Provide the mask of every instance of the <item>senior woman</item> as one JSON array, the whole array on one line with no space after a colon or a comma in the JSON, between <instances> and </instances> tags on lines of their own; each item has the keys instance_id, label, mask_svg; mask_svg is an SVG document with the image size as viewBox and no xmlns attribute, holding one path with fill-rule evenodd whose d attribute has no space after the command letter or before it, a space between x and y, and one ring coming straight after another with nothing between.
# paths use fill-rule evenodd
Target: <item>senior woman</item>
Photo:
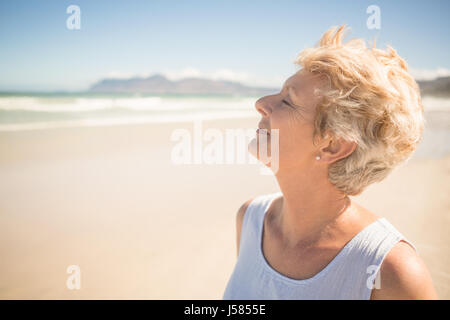
<instances>
[{"instance_id":1,"label":"senior woman","mask_svg":"<svg viewBox=\"0 0 450 320\"><path fill-rule=\"evenodd\" d=\"M342 43L345 26L330 28L322 37L319 46L301 51L295 62L303 68L287 79L279 93L261 98L256 103L256 108L262 117L258 127L267 131L267 140L271 139L270 130L278 131L278 163L275 175L281 192L259 196L244 203L237 212L237 242L238 258L222 299L437 299L429 272L412 244L385 218L378 216L349 198L362 192L368 185L383 180L395 166L409 159L421 139L424 125L423 110L418 85L408 73L406 62L390 47L386 50L367 48L361 38ZM257 151L261 144L259 138L249 144L249 151L261 160Z\"/></svg>"}]
</instances>

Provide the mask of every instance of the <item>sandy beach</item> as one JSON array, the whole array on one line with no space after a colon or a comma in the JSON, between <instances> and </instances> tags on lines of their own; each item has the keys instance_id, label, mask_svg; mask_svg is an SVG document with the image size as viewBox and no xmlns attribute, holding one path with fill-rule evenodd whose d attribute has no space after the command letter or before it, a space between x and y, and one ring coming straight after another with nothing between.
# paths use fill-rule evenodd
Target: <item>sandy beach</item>
<instances>
[{"instance_id":1,"label":"sandy beach","mask_svg":"<svg viewBox=\"0 0 450 320\"><path fill-rule=\"evenodd\" d=\"M198 164L173 165L170 156L174 143L170 139L173 130L179 128L192 129L193 123L155 123L134 125L0 132L0 299L221 299L236 260L235 215L242 202L258 195L279 191L274 176L260 174L260 166L251 164L216 165ZM386 218L414 243L429 269L440 298L450 299L450 236L448 230L450 219L450 199L447 194L450 183L450 155L436 158L414 157L406 164L399 167L383 182L370 186L364 193L354 199L375 213ZM257 128L258 118L203 121L204 128ZM69 275L66 271L69 265L78 265L81 271L81 289L69 290L65 284Z\"/></svg>"}]
</instances>

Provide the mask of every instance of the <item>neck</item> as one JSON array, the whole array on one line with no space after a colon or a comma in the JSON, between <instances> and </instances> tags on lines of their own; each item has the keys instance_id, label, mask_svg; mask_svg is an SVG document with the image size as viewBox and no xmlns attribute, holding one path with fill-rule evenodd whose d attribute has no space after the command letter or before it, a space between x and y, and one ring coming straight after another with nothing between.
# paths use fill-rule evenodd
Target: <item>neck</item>
<instances>
[{"instance_id":1,"label":"neck","mask_svg":"<svg viewBox=\"0 0 450 320\"><path fill-rule=\"evenodd\" d=\"M307 172L302 171L294 172L291 169L288 173L278 172L276 176L279 186L283 195L282 207L279 216L274 218L282 236L288 246L291 247L316 241L326 230L330 228L338 222L339 218L352 207L351 199L340 191L330 183L323 170L317 167Z\"/></svg>"}]
</instances>

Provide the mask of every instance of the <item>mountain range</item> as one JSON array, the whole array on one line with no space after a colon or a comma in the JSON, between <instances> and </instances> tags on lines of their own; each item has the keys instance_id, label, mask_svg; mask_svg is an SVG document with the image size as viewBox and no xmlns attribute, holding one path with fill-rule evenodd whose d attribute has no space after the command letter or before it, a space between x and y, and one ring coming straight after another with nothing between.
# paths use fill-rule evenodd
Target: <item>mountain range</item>
<instances>
[{"instance_id":1,"label":"mountain range","mask_svg":"<svg viewBox=\"0 0 450 320\"><path fill-rule=\"evenodd\" d=\"M162 75L157 74L146 78L114 79L105 79L98 82L90 88L89 92L110 93L137 93L160 94L214 94L237 95L264 95L278 91L272 88L254 87L247 86L236 82L221 80L212 80L200 78L185 78L180 80L174 81L168 79Z\"/></svg>"},{"instance_id":2,"label":"mountain range","mask_svg":"<svg viewBox=\"0 0 450 320\"><path fill-rule=\"evenodd\" d=\"M89 90L90 92L105 93L137 93L160 94L213 94L258 96L263 95L272 94L278 92L280 88L255 87L247 86L237 82L221 80L213 80L201 78L186 78L179 80L173 81L160 74L157 74L152 76L144 78L137 77L128 79L103 79L92 86ZM417 81L421 90L422 95L428 95L444 97L450 97L450 77L441 77L433 80L425 80Z\"/></svg>"},{"instance_id":3,"label":"mountain range","mask_svg":"<svg viewBox=\"0 0 450 320\"><path fill-rule=\"evenodd\" d=\"M425 96L425 95L441 97L446 97L446 98L450 97L450 76L446 76L448 77L440 77L433 80L421 81L417 81L421 90L421 94Z\"/></svg>"}]
</instances>

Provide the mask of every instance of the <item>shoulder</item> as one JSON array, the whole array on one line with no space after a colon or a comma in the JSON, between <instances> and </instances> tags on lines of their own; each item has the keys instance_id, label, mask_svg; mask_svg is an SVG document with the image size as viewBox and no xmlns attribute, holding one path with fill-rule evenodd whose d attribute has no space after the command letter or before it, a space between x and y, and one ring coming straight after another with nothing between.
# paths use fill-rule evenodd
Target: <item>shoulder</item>
<instances>
[{"instance_id":1,"label":"shoulder","mask_svg":"<svg viewBox=\"0 0 450 320\"><path fill-rule=\"evenodd\" d=\"M432 280L428 270L421 258L411 246L404 241L399 241L389 252L382 263L379 271L380 287L373 289L371 299L437 299L437 295L433 286Z\"/></svg>"},{"instance_id":2,"label":"shoulder","mask_svg":"<svg viewBox=\"0 0 450 320\"><path fill-rule=\"evenodd\" d=\"M238 231L239 233L243 222L244 216L246 212L248 207L250 204L255 198L252 198L248 200L241 205L237 212L236 218L237 228L238 226Z\"/></svg>"},{"instance_id":3,"label":"shoulder","mask_svg":"<svg viewBox=\"0 0 450 320\"><path fill-rule=\"evenodd\" d=\"M250 203L255 199L253 198L252 198L243 203L240 207L237 212L236 219L236 244L237 254L239 254L240 241L242 225L243 223L244 216Z\"/></svg>"},{"instance_id":4,"label":"shoulder","mask_svg":"<svg viewBox=\"0 0 450 320\"><path fill-rule=\"evenodd\" d=\"M266 201L271 201L269 202L273 205L277 205L283 198L280 192L275 192L277 193L266 194L255 197L248 200L241 205L237 212L237 215L236 219L238 226L242 225L244 218L246 212L251 203L255 202L254 203L255 206L258 206Z\"/></svg>"},{"instance_id":5,"label":"shoulder","mask_svg":"<svg viewBox=\"0 0 450 320\"><path fill-rule=\"evenodd\" d=\"M247 210L251 203L255 202L255 205L258 205L264 201L268 199L273 199L272 196L280 194L278 193L274 194L267 194L255 197L248 200L243 203L238 210L236 216L236 230L237 252L239 253L240 240L242 227L244 219L245 214ZM282 198L283 197L279 197L273 200L278 200Z\"/></svg>"}]
</instances>

